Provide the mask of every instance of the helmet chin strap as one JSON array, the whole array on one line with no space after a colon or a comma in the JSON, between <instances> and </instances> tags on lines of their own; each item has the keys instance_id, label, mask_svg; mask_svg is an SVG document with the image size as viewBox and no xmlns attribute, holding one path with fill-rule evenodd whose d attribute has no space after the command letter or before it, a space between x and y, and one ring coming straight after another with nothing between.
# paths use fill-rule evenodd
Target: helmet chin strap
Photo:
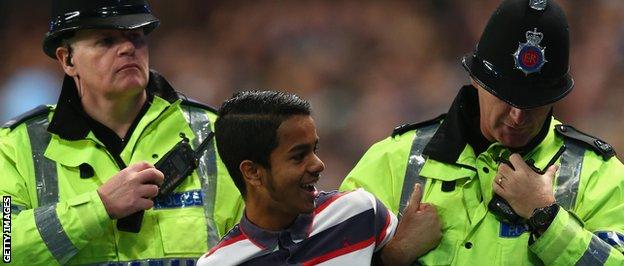
<instances>
[{"instance_id":1,"label":"helmet chin strap","mask_svg":"<svg viewBox=\"0 0 624 266\"><path fill-rule=\"evenodd\" d=\"M67 66L73 67L75 66L72 61L73 54L73 50L71 46L71 45L68 44L67 47L68 52L68 56L66 58L66 62L65 62ZM79 98L82 98L83 95L82 86L81 82L80 77L77 73L75 76L77 80L77 86L78 90Z\"/></svg>"},{"instance_id":2,"label":"helmet chin strap","mask_svg":"<svg viewBox=\"0 0 624 266\"><path fill-rule=\"evenodd\" d=\"M82 99L83 95L82 86L81 81L79 75L76 75L78 86L78 90L79 98Z\"/></svg>"}]
</instances>

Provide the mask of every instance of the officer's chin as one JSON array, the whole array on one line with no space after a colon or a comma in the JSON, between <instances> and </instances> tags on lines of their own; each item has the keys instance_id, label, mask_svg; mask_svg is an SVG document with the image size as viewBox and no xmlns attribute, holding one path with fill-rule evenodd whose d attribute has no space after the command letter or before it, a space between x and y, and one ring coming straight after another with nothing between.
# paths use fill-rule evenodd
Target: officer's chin
<instances>
[{"instance_id":1,"label":"officer's chin","mask_svg":"<svg viewBox=\"0 0 624 266\"><path fill-rule=\"evenodd\" d=\"M520 149L526 146L527 146L531 139L531 137L527 135L512 135L504 134L499 138L498 142L502 144L504 146L511 149Z\"/></svg>"}]
</instances>

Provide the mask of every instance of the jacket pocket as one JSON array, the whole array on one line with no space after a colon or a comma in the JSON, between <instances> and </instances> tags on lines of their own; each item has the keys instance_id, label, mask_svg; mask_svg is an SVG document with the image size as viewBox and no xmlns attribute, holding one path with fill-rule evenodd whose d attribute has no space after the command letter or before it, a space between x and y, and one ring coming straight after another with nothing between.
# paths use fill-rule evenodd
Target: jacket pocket
<instances>
[{"instance_id":1,"label":"jacket pocket","mask_svg":"<svg viewBox=\"0 0 624 266\"><path fill-rule=\"evenodd\" d=\"M160 211L157 217L163 246L163 251L165 256L173 255L182 256L199 257L208 251L207 242L206 222L203 213L203 208L194 208L176 209L166 210Z\"/></svg>"}]
</instances>

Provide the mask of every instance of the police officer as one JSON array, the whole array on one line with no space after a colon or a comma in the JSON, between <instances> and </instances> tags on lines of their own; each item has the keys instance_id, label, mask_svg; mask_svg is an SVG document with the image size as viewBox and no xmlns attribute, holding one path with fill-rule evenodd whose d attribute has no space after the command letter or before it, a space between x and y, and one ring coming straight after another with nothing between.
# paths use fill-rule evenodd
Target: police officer
<instances>
[{"instance_id":1,"label":"police officer","mask_svg":"<svg viewBox=\"0 0 624 266\"><path fill-rule=\"evenodd\" d=\"M553 104L568 94L573 86L568 64L569 36L565 14L553 0L504 0L492 15L475 50L463 58L463 65L471 78L473 84L462 87L447 114L426 122L398 127L390 137L372 146L343 182L341 189L363 187L373 193L395 212L402 213L414 183L424 184L423 201L435 205L443 225L443 236L439 246L419 259L420 263L432 265L604 265L623 265L624 258L624 168L610 145L560 122L552 116Z\"/></svg>"},{"instance_id":2,"label":"police officer","mask_svg":"<svg viewBox=\"0 0 624 266\"><path fill-rule=\"evenodd\" d=\"M103 1L59 0L53 2L49 32L45 36L43 47L45 54L59 62L65 73L60 98L56 106L42 106L6 123L0 132L0 195L12 197L12 262L21 265L84 264L106 264L111 262L136 265L166 265L191 264L237 222L242 210L242 202L239 193L216 155L213 142L202 156L198 168L169 195L155 199L164 177L153 165L177 144L187 137L195 148L208 134L216 117L214 109L182 98L163 77L150 69L146 36L159 25L159 20L153 16L146 0L109 0ZM137 232L122 226L119 219L145 209L142 225Z\"/></svg>"}]
</instances>

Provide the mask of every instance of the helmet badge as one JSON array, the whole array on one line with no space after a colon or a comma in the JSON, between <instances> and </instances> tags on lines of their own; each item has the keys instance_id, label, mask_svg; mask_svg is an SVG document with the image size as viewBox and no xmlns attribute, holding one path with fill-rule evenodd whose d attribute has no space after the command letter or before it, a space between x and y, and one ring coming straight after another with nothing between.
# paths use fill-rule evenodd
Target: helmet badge
<instances>
[{"instance_id":1,"label":"helmet badge","mask_svg":"<svg viewBox=\"0 0 624 266\"><path fill-rule=\"evenodd\" d=\"M545 57L545 47L538 46L544 37L543 33L537 31L536 27L533 31L526 31L525 36L527 41L524 43L519 43L518 49L512 55L514 59L515 63L515 68L522 71L526 75L536 72L540 71L545 62L548 62Z\"/></svg>"},{"instance_id":2,"label":"helmet badge","mask_svg":"<svg viewBox=\"0 0 624 266\"><path fill-rule=\"evenodd\" d=\"M536 10L540 11L545 9L547 4L547 0L530 0L530 4L529 2L530 7Z\"/></svg>"}]
</instances>

